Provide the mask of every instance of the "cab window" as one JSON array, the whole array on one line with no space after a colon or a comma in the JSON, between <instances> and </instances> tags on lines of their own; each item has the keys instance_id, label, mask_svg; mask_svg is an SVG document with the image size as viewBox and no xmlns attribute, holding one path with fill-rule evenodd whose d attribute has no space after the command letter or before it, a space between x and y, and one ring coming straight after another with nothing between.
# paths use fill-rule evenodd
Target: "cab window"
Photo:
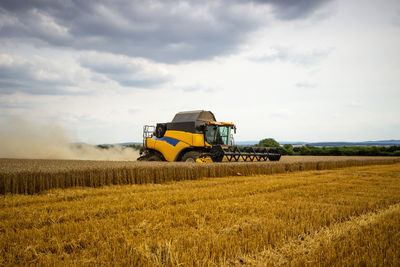
<instances>
[{"instance_id":1,"label":"cab window","mask_svg":"<svg viewBox=\"0 0 400 267\"><path fill-rule=\"evenodd\" d=\"M209 125L211 126L207 126L205 133L206 140L209 144L218 145L224 145L226 146L230 144L230 132L231 128L227 126L223 126Z\"/></svg>"}]
</instances>

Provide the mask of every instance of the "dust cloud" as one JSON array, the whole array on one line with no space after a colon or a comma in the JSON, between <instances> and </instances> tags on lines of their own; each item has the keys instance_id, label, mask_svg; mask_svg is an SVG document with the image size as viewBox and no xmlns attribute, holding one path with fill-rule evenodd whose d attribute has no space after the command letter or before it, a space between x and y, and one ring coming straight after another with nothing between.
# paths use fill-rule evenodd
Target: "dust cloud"
<instances>
[{"instance_id":1,"label":"dust cloud","mask_svg":"<svg viewBox=\"0 0 400 267\"><path fill-rule=\"evenodd\" d=\"M40 124L20 119L13 119L0 123L0 158L13 158L36 159L65 159L88 160L92 160L135 161L139 156L139 152L132 148L120 146L112 146L108 149L104 149L81 143L71 143L71 138L67 136L66 131L59 126L50 123L46 124Z\"/></svg>"}]
</instances>

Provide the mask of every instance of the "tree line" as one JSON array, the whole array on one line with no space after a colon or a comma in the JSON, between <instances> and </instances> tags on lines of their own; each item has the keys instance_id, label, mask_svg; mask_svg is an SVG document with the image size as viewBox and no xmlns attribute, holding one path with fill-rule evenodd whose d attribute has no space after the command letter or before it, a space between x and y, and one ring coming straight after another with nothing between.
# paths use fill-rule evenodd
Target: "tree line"
<instances>
[{"instance_id":1,"label":"tree line","mask_svg":"<svg viewBox=\"0 0 400 267\"><path fill-rule=\"evenodd\" d=\"M328 156L400 156L400 146L392 145L394 146L350 146L320 147L308 145L298 146L294 146L290 144L286 144L282 146L275 140L272 138L268 138L260 141L256 146L263 147L276 147L280 148L282 155L305 155Z\"/></svg>"}]
</instances>

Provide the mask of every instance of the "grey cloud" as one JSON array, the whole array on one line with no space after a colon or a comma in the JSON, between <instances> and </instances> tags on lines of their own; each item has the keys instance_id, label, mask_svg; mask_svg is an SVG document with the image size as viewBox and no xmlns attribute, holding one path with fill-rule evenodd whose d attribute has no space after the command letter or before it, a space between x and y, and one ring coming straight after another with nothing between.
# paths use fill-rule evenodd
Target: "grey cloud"
<instances>
[{"instance_id":1,"label":"grey cloud","mask_svg":"<svg viewBox=\"0 0 400 267\"><path fill-rule=\"evenodd\" d=\"M17 109L25 109L32 108L33 106L32 104L24 103L16 103L0 101L0 108L3 109L8 109L12 110Z\"/></svg>"},{"instance_id":2,"label":"grey cloud","mask_svg":"<svg viewBox=\"0 0 400 267\"><path fill-rule=\"evenodd\" d=\"M397 16L394 18L393 23L394 25L399 26L400 26L400 10L397 11Z\"/></svg>"},{"instance_id":3,"label":"grey cloud","mask_svg":"<svg viewBox=\"0 0 400 267\"><path fill-rule=\"evenodd\" d=\"M3 40L30 39L40 45L46 45L78 49L102 51L134 57L138 56L164 62L174 62L206 59L233 52L236 48L245 38L247 34L267 24L266 17L259 13L258 5L272 5L275 9L276 17L284 19L293 19L307 16L327 1L306 0L296 1L279 1L275 0L263 1L240 0L236 1L180 1L173 4L169 1L129 1L125 0L111 1L85 1L71 0L67 1L45 0L17 1L5 0L0 3L0 34Z\"/></svg>"},{"instance_id":4,"label":"grey cloud","mask_svg":"<svg viewBox=\"0 0 400 267\"><path fill-rule=\"evenodd\" d=\"M278 18L285 20L290 20L302 18L308 16L317 10L322 6L331 1L332 0L256 0L256 2L268 4L271 4L274 8L275 13Z\"/></svg>"},{"instance_id":5,"label":"grey cloud","mask_svg":"<svg viewBox=\"0 0 400 267\"><path fill-rule=\"evenodd\" d=\"M117 82L122 86L128 87L151 88L164 84L172 79L168 73L154 64L142 59L134 59L123 56L118 56L107 54L100 54L96 53L91 55L82 57L80 59L81 66L87 68L96 73L102 74L108 78Z\"/></svg>"},{"instance_id":6,"label":"grey cloud","mask_svg":"<svg viewBox=\"0 0 400 267\"><path fill-rule=\"evenodd\" d=\"M54 66L49 61L38 58L35 60L27 60L6 55L0 55L0 94L11 94L17 92L23 92L33 94L45 94L49 95L70 94L81 94L85 92L72 89L72 87L76 86L77 82L67 74L67 72L62 70L60 66Z\"/></svg>"},{"instance_id":7,"label":"grey cloud","mask_svg":"<svg viewBox=\"0 0 400 267\"><path fill-rule=\"evenodd\" d=\"M310 51L298 52L292 49L284 47L278 47L273 49L274 51L273 53L269 53L265 55L251 56L249 60L257 62L273 62L278 61L285 62L289 62L305 66L313 65L318 63L325 58L329 56L329 55L333 49L329 48L330 49L314 49Z\"/></svg>"}]
</instances>

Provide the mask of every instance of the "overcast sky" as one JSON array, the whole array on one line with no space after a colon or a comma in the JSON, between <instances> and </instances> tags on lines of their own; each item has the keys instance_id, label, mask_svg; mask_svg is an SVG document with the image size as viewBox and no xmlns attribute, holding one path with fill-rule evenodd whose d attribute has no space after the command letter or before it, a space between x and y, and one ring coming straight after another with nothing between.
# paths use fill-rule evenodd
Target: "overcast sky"
<instances>
[{"instance_id":1,"label":"overcast sky","mask_svg":"<svg viewBox=\"0 0 400 267\"><path fill-rule=\"evenodd\" d=\"M235 122L238 129L235 139L242 141L271 137L281 141L352 141L400 139L400 0L280 0L144 1L129 1L31 0L27 1L1 0L0 5L0 125L5 128L10 119L21 118L40 124L55 123L67 130L76 142L107 143L142 141L142 125L170 121L176 112L201 109L213 111L219 121Z\"/></svg>"}]
</instances>

